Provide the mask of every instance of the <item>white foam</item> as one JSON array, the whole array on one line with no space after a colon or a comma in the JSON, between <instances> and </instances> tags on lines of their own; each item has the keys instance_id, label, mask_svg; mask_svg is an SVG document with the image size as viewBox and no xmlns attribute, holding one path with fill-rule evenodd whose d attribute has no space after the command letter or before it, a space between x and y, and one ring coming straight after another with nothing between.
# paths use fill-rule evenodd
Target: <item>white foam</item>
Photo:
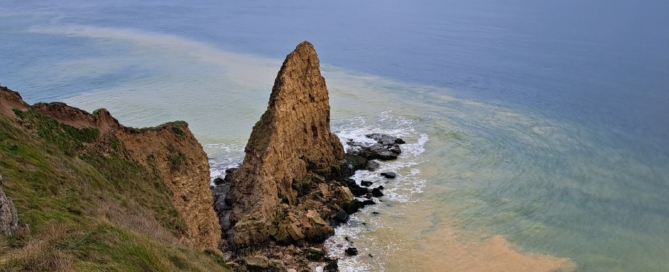
<instances>
[{"instance_id":1,"label":"white foam","mask_svg":"<svg viewBox=\"0 0 669 272\"><path fill-rule=\"evenodd\" d=\"M362 170L357 171L352 178L360 185L362 180L374 182L369 188L384 186L382 199L374 198L378 205L367 206L356 214L351 215L349 222L335 229L335 235L326 240L325 245L328 249L330 257L339 258L338 264L340 271L370 271L383 270L383 259L367 257L368 248L358 248L361 255L353 256L346 256L344 251L351 243L346 238L354 242L359 235L382 228L392 228L392 226L386 226L384 219L388 216L402 216L392 214L385 205L396 203L405 203L415 201L415 195L421 193L426 181L420 177L421 172L417 167L421 162L421 154L425 151L424 147L429 138L427 134L418 132L413 127L413 121L402 117L394 116L392 111L383 111L376 122L370 122L364 118L358 117L348 120L342 125L338 126L333 129L347 149L346 141L350 140L366 143L374 143L375 141L366 137L365 134L374 133L382 133L402 138L407 142L401 146L402 152L397 160L383 162L379 162L379 169L373 172ZM383 172L395 172L397 175L395 179L389 179L379 176ZM366 235L367 244L374 244L373 239ZM380 212L377 216L372 216L372 212Z\"/></svg>"},{"instance_id":2,"label":"white foam","mask_svg":"<svg viewBox=\"0 0 669 272\"><path fill-rule=\"evenodd\" d=\"M244 155L243 151L243 147L233 144L207 144L206 148L209 154L212 158L209 159L210 171L210 186L214 186L214 179L219 178L225 178L225 170L229 168L237 167L241 164Z\"/></svg>"}]
</instances>

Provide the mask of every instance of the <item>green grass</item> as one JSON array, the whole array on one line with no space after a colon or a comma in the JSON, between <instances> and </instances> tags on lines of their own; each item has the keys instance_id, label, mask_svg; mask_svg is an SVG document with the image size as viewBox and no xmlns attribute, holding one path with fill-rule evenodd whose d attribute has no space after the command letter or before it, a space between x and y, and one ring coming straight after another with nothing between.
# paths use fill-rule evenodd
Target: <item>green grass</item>
<instances>
[{"instance_id":1,"label":"green grass","mask_svg":"<svg viewBox=\"0 0 669 272\"><path fill-rule=\"evenodd\" d=\"M171 194L154 169L146 169L130 158L128 152L119 140L112 136L104 136L96 129L78 129L58 122L33 110L14 112L21 121L21 126L0 115L0 173L6 181L0 186L17 207L21 229L16 235L9 237L0 236L0 271L225 271L229 271L219 255L213 252L199 252L180 245L177 239L183 234L185 223L169 200ZM176 153L175 168L184 165Z\"/></svg>"}]
</instances>

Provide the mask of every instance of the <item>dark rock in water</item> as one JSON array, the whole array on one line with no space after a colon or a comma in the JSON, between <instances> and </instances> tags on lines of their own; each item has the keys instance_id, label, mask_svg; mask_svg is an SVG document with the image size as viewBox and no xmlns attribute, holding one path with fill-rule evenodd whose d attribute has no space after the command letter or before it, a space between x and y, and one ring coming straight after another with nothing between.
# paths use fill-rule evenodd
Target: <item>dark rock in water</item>
<instances>
[{"instance_id":1,"label":"dark rock in water","mask_svg":"<svg viewBox=\"0 0 669 272\"><path fill-rule=\"evenodd\" d=\"M384 187L382 186L380 186L376 188L379 188L377 189L384 190Z\"/></svg>"},{"instance_id":2,"label":"dark rock in water","mask_svg":"<svg viewBox=\"0 0 669 272\"><path fill-rule=\"evenodd\" d=\"M231 174L237 171L240 168L233 167L235 168L229 168L225 170L226 175Z\"/></svg>"},{"instance_id":3,"label":"dark rock in water","mask_svg":"<svg viewBox=\"0 0 669 272\"><path fill-rule=\"evenodd\" d=\"M392 146L386 146L379 144L375 144L369 147L369 148L371 152L371 156L368 158L372 159L389 160L393 160L397 158L399 153L391 150Z\"/></svg>"},{"instance_id":4,"label":"dark rock in water","mask_svg":"<svg viewBox=\"0 0 669 272\"><path fill-rule=\"evenodd\" d=\"M342 209L348 214L352 214L358 211L368 205L374 205L376 204L374 200L370 200L360 201L356 199L348 203L342 205Z\"/></svg>"},{"instance_id":5,"label":"dark rock in water","mask_svg":"<svg viewBox=\"0 0 669 272\"><path fill-rule=\"evenodd\" d=\"M339 223L345 223L349 220L349 216L345 210L341 209L333 216L333 219Z\"/></svg>"},{"instance_id":6,"label":"dark rock in water","mask_svg":"<svg viewBox=\"0 0 669 272\"><path fill-rule=\"evenodd\" d=\"M350 169L357 170L366 169L366 168L368 164L368 160L362 156L350 154L346 154L345 159L346 160L348 165Z\"/></svg>"},{"instance_id":7,"label":"dark rock in water","mask_svg":"<svg viewBox=\"0 0 669 272\"><path fill-rule=\"evenodd\" d=\"M324 267L324 271L329 272L337 272L338 270L338 265L337 260L335 260L330 262Z\"/></svg>"},{"instance_id":8,"label":"dark rock in water","mask_svg":"<svg viewBox=\"0 0 669 272\"><path fill-rule=\"evenodd\" d=\"M405 142L404 140L399 138L395 137L385 134L375 133L364 135L368 138L375 140L379 143L384 145L399 144L404 144Z\"/></svg>"},{"instance_id":9,"label":"dark rock in water","mask_svg":"<svg viewBox=\"0 0 669 272\"><path fill-rule=\"evenodd\" d=\"M373 189L372 190L372 195L375 197L380 197L384 195L378 187Z\"/></svg>"},{"instance_id":10,"label":"dark rock in water","mask_svg":"<svg viewBox=\"0 0 669 272\"><path fill-rule=\"evenodd\" d=\"M350 185L349 188L351 192L354 196L358 197L366 195L369 191L367 188L360 187L360 186L356 184L354 185Z\"/></svg>"},{"instance_id":11,"label":"dark rock in water","mask_svg":"<svg viewBox=\"0 0 669 272\"><path fill-rule=\"evenodd\" d=\"M371 258L375 257L371 254L369 254L367 255Z\"/></svg>"},{"instance_id":12,"label":"dark rock in water","mask_svg":"<svg viewBox=\"0 0 669 272\"><path fill-rule=\"evenodd\" d=\"M391 179L394 179L396 177L396 173L392 172L383 172L385 173L381 173L381 176Z\"/></svg>"},{"instance_id":13,"label":"dark rock in water","mask_svg":"<svg viewBox=\"0 0 669 272\"><path fill-rule=\"evenodd\" d=\"M385 146L378 143L372 144L353 142L348 142L347 144L352 147L346 154L360 156L365 158L369 160L377 159L382 160L391 160L396 159L399 153L391 151L391 148L393 148L393 145L389 145Z\"/></svg>"},{"instance_id":14,"label":"dark rock in water","mask_svg":"<svg viewBox=\"0 0 669 272\"><path fill-rule=\"evenodd\" d=\"M371 213L373 214L371 215L375 215L374 216L381 214L379 212L375 211Z\"/></svg>"},{"instance_id":15,"label":"dark rock in water","mask_svg":"<svg viewBox=\"0 0 669 272\"><path fill-rule=\"evenodd\" d=\"M389 149L390 151L399 155L400 153L401 155L401 147L400 149L399 145L395 144L396 145L392 145Z\"/></svg>"},{"instance_id":16,"label":"dark rock in water","mask_svg":"<svg viewBox=\"0 0 669 272\"><path fill-rule=\"evenodd\" d=\"M369 160L367 164L367 170L371 171L375 171L380 167L379 163L373 160Z\"/></svg>"},{"instance_id":17,"label":"dark rock in water","mask_svg":"<svg viewBox=\"0 0 669 272\"><path fill-rule=\"evenodd\" d=\"M356 199L348 203L341 205L344 207L342 207L348 214L352 214L358 211L359 211L359 209L364 207L363 203L360 201Z\"/></svg>"},{"instance_id":18,"label":"dark rock in water","mask_svg":"<svg viewBox=\"0 0 669 272\"><path fill-rule=\"evenodd\" d=\"M358 254L358 252L357 248L353 247L350 247L345 250L346 255L350 256L354 256Z\"/></svg>"},{"instance_id":19,"label":"dark rock in water","mask_svg":"<svg viewBox=\"0 0 669 272\"><path fill-rule=\"evenodd\" d=\"M223 179L219 177L215 179L213 180L215 181L213 181L215 185L220 185L224 183L224 179Z\"/></svg>"},{"instance_id":20,"label":"dark rock in water","mask_svg":"<svg viewBox=\"0 0 669 272\"><path fill-rule=\"evenodd\" d=\"M365 180L361 181L361 185L367 187L368 187L374 183L370 181L363 181Z\"/></svg>"},{"instance_id":21,"label":"dark rock in water","mask_svg":"<svg viewBox=\"0 0 669 272\"><path fill-rule=\"evenodd\" d=\"M375 200L368 199L368 200L363 201L362 204L365 206L370 205L374 205L377 203L373 201Z\"/></svg>"}]
</instances>

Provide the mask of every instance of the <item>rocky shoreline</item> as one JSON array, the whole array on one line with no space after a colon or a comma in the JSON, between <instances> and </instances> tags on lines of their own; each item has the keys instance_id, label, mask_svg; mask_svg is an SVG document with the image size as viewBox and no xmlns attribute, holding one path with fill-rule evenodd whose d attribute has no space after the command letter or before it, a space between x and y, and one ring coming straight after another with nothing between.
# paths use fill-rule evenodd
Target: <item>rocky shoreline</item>
<instances>
[{"instance_id":1,"label":"rocky shoreline","mask_svg":"<svg viewBox=\"0 0 669 272\"><path fill-rule=\"evenodd\" d=\"M267 110L254 127L245 150L245 159L239 167L226 170L225 178L216 178L212 187L213 207L218 217L222 232L220 247L229 266L238 271L311 271L315 263L323 266L325 271L338 271L337 260L329 257L323 242L334 234L334 228L348 221L350 215L369 205L376 205L378 197L383 197L383 186L370 188L372 182L364 181L359 184L351 178L358 170L375 171L379 166L379 161L396 159L402 152L400 145L406 143L401 139L388 135L376 133L365 135L375 143L365 143L348 140L346 153L338 137L330 131L330 110L328 94L324 78L320 75L319 60L311 43L303 42L287 57L277 76L269 101ZM394 172L379 173L379 177L390 179L396 177ZM359 252L354 246L345 250L347 255L355 255Z\"/></svg>"},{"instance_id":2,"label":"rocky shoreline","mask_svg":"<svg viewBox=\"0 0 669 272\"><path fill-rule=\"evenodd\" d=\"M392 144L386 144L381 147L376 144L367 144L348 141L349 148L345 155L340 172L336 177L329 180L316 178L318 185L308 195L321 199L330 192L338 192L337 198L334 202L322 203L331 213L323 218L323 222L334 228L346 223L351 215L370 205L376 205L379 198L383 196L383 185L370 189L371 181L362 181L359 186L355 180L350 178L359 170L377 171L379 161L394 160L396 158L378 158L378 152L393 152L399 155L401 151L400 144L405 144L402 139L383 134L369 134L365 136L374 140L378 135L397 142ZM285 271L291 267L296 271L310 271L314 263L319 263L328 271L337 271L337 260L327 257L328 251L321 240L299 240L295 243L279 243L270 239L264 244L260 244L255 247L237 251L221 248L229 265L240 271L259 269L263 271ZM211 187L214 201L214 209L219 217L222 229L229 228L229 221L225 217L225 213L229 206L225 201L233 181L234 174L240 168L228 168L225 172L225 178L216 178L214 182L215 186ZM358 249L350 245L345 251L347 256L358 255ZM379 173L379 178L392 179L397 175L392 172Z\"/></svg>"},{"instance_id":3,"label":"rocky shoreline","mask_svg":"<svg viewBox=\"0 0 669 272\"><path fill-rule=\"evenodd\" d=\"M359 142L349 139L344 143L330 130L330 109L328 92L316 52L311 44L305 41L287 56L276 78L266 111L255 125L245 148L245 158L239 167L227 169L224 178L215 179L210 193L206 191L209 170L206 155L185 122L174 122L151 128L137 129L123 126L104 108L91 113L60 103L39 103L31 106L25 103L18 93L0 86L0 114L30 132L36 129L32 122L42 121L50 125L41 135L60 135L69 132L83 139L74 149L61 143L66 154L105 159L115 159L137 166L140 172L154 175L155 186L165 186L166 197L174 208L170 218L183 223L176 230L179 243L195 250L205 250L216 258L221 258L212 249L219 249L226 264L237 271L311 271L318 266L327 271L338 271L337 258L332 258L323 242L335 234L335 228L348 222L351 215L370 205L376 205L384 195L382 186L371 186L376 183L367 179L359 182L350 178L359 170L375 171L379 169L379 161L394 160L402 153L401 145L406 141L389 135L374 133L366 135L369 141ZM0 233L13 236L22 215L13 210L12 202L0 191ZM344 251L347 256L365 254L350 244ZM390 172L378 173L379 179L393 179L397 174Z\"/></svg>"}]
</instances>

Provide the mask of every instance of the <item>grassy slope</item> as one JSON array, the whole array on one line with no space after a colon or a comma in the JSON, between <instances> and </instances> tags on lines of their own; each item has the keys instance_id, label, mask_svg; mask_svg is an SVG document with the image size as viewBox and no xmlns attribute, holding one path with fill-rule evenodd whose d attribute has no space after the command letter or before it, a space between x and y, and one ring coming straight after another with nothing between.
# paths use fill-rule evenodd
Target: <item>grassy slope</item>
<instances>
[{"instance_id":1,"label":"grassy slope","mask_svg":"<svg viewBox=\"0 0 669 272\"><path fill-rule=\"evenodd\" d=\"M220 257L213 252L198 252L181 246L178 241L183 224L167 195L169 191L155 174L147 171L136 163L127 159L127 152L115 137L102 138L96 129L79 129L59 123L30 109L26 112L17 112L23 121L22 127L0 115L0 173L6 181L1 186L16 206L22 228L17 235L9 237L0 236L0 270L52 271L87 270L108 271L229 271Z\"/></svg>"}]
</instances>

